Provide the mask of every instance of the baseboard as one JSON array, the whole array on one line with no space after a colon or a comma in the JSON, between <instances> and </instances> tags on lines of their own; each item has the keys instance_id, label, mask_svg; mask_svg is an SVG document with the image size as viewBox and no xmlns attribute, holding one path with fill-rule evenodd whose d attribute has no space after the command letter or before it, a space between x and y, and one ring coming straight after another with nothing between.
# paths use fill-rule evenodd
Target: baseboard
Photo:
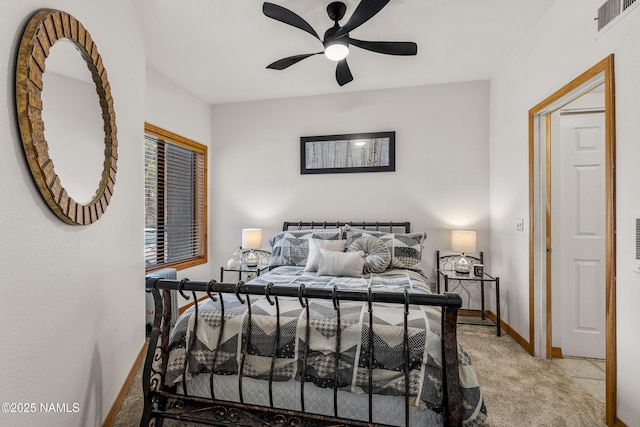
<instances>
[{"instance_id":1,"label":"baseboard","mask_svg":"<svg viewBox=\"0 0 640 427\"><path fill-rule=\"evenodd\" d=\"M148 344L145 343L137 357L120 391L115 400L102 425L102 427L111 427L120 409L128 391L139 368L145 357Z\"/></svg>"},{"instance_id":2,"label":"baseboard","mask_svg":"<svg viewBox=\"0 0 640 427\"><path fill-rule=\"evenodd\" d=\"M478 310L459 309L458 312L458 316L473 317L481 317L481 312Z\"/></svg>"},{"instance_id":3,"label":"baseboard","mask_svg":"<svg viewBox=\"0 0 640 427\"><path fill-rule=\"evenodd\" d=\"M500 322L502 331L506 332L508 334L530 354L534 355L529 342L525 339L513 329L512 329L502 318ZM493 321L496 322L498 317L491 311L486 311L487 316ZM469 315L467 314L463 314L469 310L459 310L459 315ZM480 315L476 310L475 315L479 316ZM469 314L473 316L475 314Z\"/></svg>"},{"instance_id":4,"label":"baseboard","mask_svg":"<svg viewBox=\"0 0 640 427\"><path fill-rule=\"evenodd\" d=\"M618 418L616 417L614 421L614 426L612 427L627 427L629 426Z\"/></svg>"},{"instance_id":5,"label":"baseboard","mask_svg":"<svg viewBox=\"0 0 640 427\"><path fill-rule=\"evenodd\" d=\"M551 350L551 357L554 358L563 358L562 348L558 347L552 347Z\"/></svg>"}]
</instances>

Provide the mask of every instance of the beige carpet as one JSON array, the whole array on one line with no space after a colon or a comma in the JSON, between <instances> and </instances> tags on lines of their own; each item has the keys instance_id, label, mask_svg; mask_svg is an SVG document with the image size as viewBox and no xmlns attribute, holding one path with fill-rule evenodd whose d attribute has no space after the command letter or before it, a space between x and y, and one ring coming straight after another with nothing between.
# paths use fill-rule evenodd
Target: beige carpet
<instances>
[{"instance_id":1,"label":"beige carpet","mask_svg":"<svg viewBox=\"0 0 640 427\"><path fill-rule=\"evenodd\" d=\"M493 427L522 427L526 426L563 427L598 427L605 426L605 407L552 362L538 359L531 356L509 336L496 337L494 328L469 325L460 325L458 331L458 339L472 359L475 366L487 408L489 424ZM142 410L141 372L139 370L118 414L112 426L129 427L138 426Z\"/></svg>"},{"instance_id":2,"label":"beige carpet","mask_svg":"<svg viewBox=\"0 0 640 427\"><path fill-rule=\"evenodd\" d=\"M605 426L605 406L574 381L552 362L532 357L517 343L503 332L503 337L495 337L495 329L480 326L458 325L458 340L469 354L475 366L487 408L489 424L494 427L542 426L555 427L596 427Z\"/></svg>"}]
</instances>

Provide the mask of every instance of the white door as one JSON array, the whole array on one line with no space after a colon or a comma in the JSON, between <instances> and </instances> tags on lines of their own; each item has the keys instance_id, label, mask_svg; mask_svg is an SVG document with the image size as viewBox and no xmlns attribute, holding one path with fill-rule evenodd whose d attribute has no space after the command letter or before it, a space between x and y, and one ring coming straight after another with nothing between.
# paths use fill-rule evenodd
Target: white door
<instances>
[{"instance_id":1,"label":"white door","mask_svg":"<svg viewBox=\"0 0 640 427\"><path fill-rule=\"evenodd\" d=\"M605 268L606 250L605 227L606 223L604 154L605 134L605 121L603 112L589 113L561 114L560 164L556 170L561 174L559 210L554 210L554 221L560 220L559 234L552 243L553 257L559 265L559 282L552 286L560 286L561 312L561 325L561 347L564 355L582 357L605 358Z\"/></svg>"}]
</instances>

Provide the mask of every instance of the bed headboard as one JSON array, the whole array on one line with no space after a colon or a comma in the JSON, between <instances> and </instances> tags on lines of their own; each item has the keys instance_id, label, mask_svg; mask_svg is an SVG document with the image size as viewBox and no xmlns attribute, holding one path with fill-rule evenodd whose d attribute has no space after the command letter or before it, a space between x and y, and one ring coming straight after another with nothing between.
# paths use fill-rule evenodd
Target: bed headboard
<instances>
[{"instance_id":1,"label":"bed headboard","mask_svg":"<svg viewBox=\"0 0 640 427\"><path fill-rule=\"evenodd\" d=\"M331 222L323 221L284 221L282 231L308 229L315 229L338 228L347 225L363 229L381 231L409 233L410 231L410 222L397 222L389 221L385 222L349 221L335 221Z\"/></svg>"}]
</instances>

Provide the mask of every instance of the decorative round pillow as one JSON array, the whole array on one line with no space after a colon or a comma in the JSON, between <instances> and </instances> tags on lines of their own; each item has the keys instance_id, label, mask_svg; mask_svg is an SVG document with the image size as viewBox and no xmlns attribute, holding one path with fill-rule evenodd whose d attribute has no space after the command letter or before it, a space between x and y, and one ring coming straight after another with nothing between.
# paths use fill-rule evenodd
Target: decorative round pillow
<instances>
[{"instance_id":1,"label":"decorative round pillow","mask_svg":"<svg viewBox=\"0 0 640 427\"><path fill-rule=\"evenodd\" d=\"M389 250L381 239L368 235L363 235L355 240L348 246L347 251L363 251L365 255L364 258L364 273L380 273L384 272L391 262L391 255Z\"/></svg>"}]
</instances>

